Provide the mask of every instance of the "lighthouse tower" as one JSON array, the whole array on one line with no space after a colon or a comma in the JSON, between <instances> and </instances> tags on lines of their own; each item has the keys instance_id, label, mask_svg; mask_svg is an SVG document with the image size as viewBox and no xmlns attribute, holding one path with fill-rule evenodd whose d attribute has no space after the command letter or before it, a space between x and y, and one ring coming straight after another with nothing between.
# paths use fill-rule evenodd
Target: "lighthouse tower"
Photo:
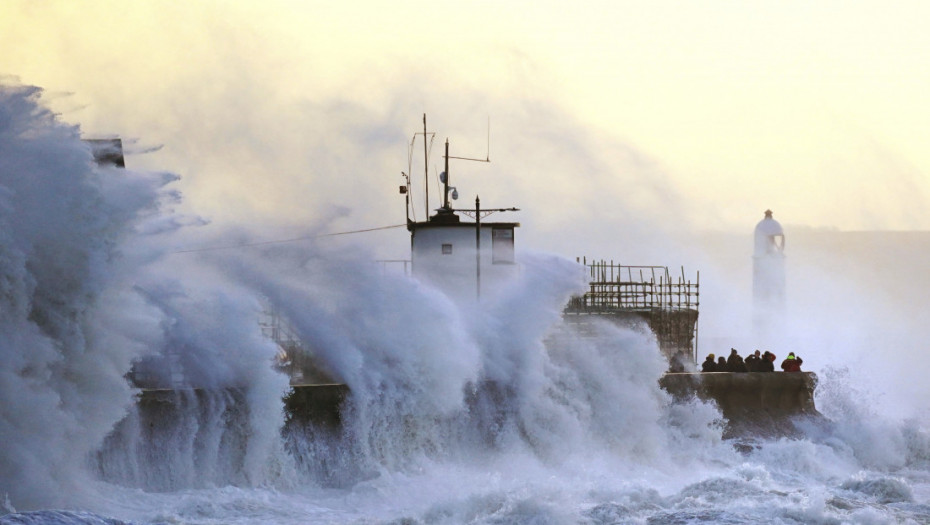
<instances>
[{"instance_id":1,"label":"lighthouse tower","mask_svg":"<svg viewBox=\"0 0 930 525\"><path fill-rule=\"evenodd\" d=\"M771 347L773 342L780 336L784 321L786 294L785 249L785 239L782 227L774 218L771 210L766 210L764 218L756 225L754 235L753 272L753 332L760 345Z\"/></svg>"}]
</instances>

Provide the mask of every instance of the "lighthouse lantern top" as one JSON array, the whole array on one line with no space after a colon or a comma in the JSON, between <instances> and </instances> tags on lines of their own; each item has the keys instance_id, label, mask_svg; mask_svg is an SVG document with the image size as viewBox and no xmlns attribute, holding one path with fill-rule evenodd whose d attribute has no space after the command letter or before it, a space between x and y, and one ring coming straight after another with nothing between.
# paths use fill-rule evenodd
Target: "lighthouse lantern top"
<instances>
[{"instance_id":1,"label":"lighthouse lantern top","mask_svg":"<svg viewBox=\"0 0 930 525\"><path fill-rule=\"evenodd\" d=\"M755 226L754 242L754 257L760 257L773 254L783 254L785 239L781 224L773 218L773 212L766 209L764 218Z\"/></svg>"}]
</instances>

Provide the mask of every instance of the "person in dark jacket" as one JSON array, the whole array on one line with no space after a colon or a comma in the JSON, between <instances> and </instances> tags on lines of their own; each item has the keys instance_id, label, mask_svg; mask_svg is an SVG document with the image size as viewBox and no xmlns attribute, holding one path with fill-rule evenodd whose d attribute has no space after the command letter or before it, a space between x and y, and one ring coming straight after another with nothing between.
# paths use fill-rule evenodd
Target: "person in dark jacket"
<instances>
[{"instance_id":1,"label":"person in dark jacket","mask_svg":"<svg viewBox=\"0 0 930 525\"><path fill-rule=\"evenodd\" d=\"M749 372L755 372L759 371L759 367L761 362L760 350L756 349L754 354L750 354L745 360L745 364Z\"/></svg>"},{"instance_id":2,"label":"person in dark jacket","mask_svg":"<svg viewBox=\"0 0 930 525\"><path fill-rule=\"evenodd\" d=\"M717 372L717 365L715 361L715 356L711 352L702 364L702 372Z\"/></svg>"},{"instance_id":3,"label":"person in dark jacket","mask_svg":"<svg viewBox=\"0 0 930 525\"><path fill-rule=\"evenodd\" d=\"M735 348L731 348L731 353L727 360L727 370L730 372L747 372L747 369L743 359Z\"/></svg>"},{"instance_id":4,"label":"person in dark jacket","mask_svg":"<svg viewBox=\"0 0 930 525\"><path fill-rule=\"evenodd\" d=\"M716 371L720 372L724 372L728 371L727 366L727 361L725 357L722 356L718 357L718 358Z\"/></svg>"},{"instance_id":5,"label":"person in dark jacket","mask_svg":"<svg viewBox=\"0 0 930 525\"><path fill-rule=\"evenodd\" d=\"M781 367L784 372L801 372L801 365L803 362L799 357L795 356L794 352L790 352L785 360L782 362Z\"/></svg>"},{"instance_id":6,"label":"person in dark jacket","mask_svg":"<svg viewBox=\"0 0 930 525\"><path fill-rule=\"evenodd\" d=\"M766 351L763 355L758 365L757 371L762 372L774 372L774 354L768 351Z\"/></svg>"}]
</instances>

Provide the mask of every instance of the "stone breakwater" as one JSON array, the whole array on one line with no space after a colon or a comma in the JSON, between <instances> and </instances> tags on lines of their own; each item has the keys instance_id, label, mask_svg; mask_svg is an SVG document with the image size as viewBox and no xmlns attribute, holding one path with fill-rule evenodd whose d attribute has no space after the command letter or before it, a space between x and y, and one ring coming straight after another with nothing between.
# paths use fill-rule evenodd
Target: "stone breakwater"
<instances>
[{"instance_id":1,"label":"stone breakwater","mask_svg":"<svg viewBox=\"0 0 930 525\"><path fill-rule=\"evenodd\" d=\"M814 393L817 383L817 375L811 372L789 373L741 373L716 372L712 373L667 373L659 380L660 386L680 402L695 397L704 401L713 402L717 405L726 421L725 437L788 437L798 434L798 424L802 422L821 422L826 419L815 409Z\"/></svg>"}]
</instances>

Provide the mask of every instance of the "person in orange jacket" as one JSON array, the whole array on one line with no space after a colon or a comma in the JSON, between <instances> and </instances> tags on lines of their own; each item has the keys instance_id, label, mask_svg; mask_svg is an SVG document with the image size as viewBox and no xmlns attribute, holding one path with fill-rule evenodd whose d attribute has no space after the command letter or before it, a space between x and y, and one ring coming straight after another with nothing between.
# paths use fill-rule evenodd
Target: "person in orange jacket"
<instances>
[{"instance_id":1,"label":"person in orange jacket","mask_svg":"<svg viewBox=\"0 0 930 525\"><path fill-rule=\"evenodd\" d=\"M785 360L782 362L781 367L784 372L800 372L803 361L800 357L795 356L794 352L790 352Z\"/></svg>"}]
</instances>

